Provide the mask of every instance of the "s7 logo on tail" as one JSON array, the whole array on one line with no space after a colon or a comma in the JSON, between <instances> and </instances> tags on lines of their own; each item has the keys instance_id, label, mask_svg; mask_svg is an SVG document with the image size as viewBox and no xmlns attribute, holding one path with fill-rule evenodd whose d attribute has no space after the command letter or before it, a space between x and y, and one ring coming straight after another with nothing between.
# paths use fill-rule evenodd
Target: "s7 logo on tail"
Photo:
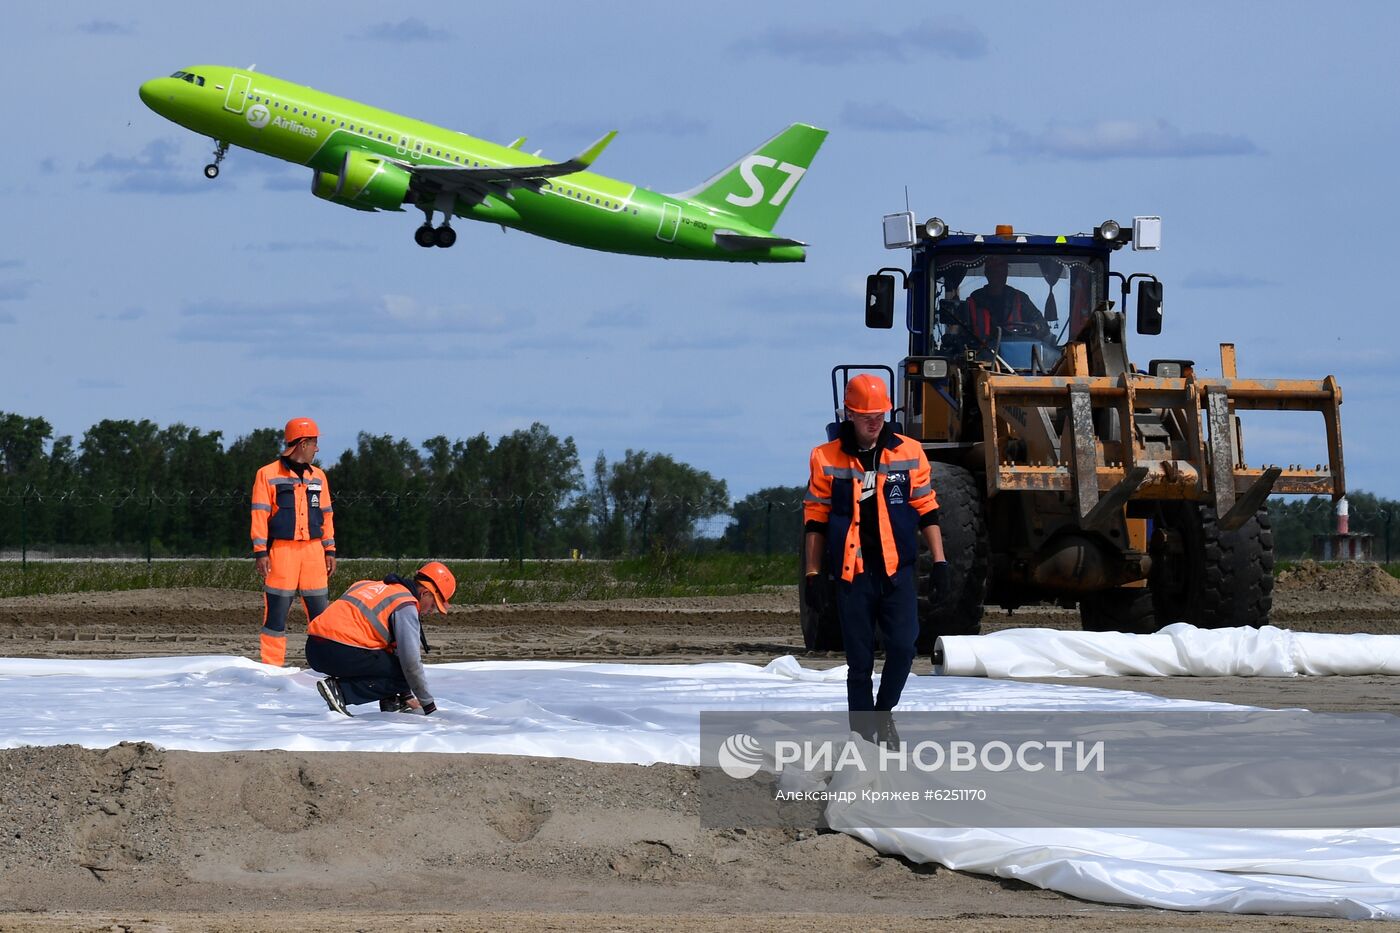
<instances>
[{"instance_id":1,"label":"s7 logo on tail","mask_svg":"<svg viewBox=\"0 0 1400 933\"><path fill-rule=\"evenodd\" d=\"M786 178L768 202L771 205L780 206L806 172L806 168L785 162L779 164L775 159L755 154L743 159L739 166L740 174L751 190L747 195L728 194L725 200L739 207L753 207L762 201L766 192L764 184L756 176L754 170L756 166L773 167L786 174Z\"/></svg>"}]
</instances>

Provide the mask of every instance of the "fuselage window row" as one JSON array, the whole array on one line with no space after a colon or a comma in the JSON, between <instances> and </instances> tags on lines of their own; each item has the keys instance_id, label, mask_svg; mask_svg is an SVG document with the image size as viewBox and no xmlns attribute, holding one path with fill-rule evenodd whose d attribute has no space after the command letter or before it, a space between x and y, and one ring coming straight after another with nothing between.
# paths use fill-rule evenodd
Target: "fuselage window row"
<instances>
[{"instance_id":1,"label":"fuselage window row","mask_svg":"<svg viewBox=\"0 0 1400 933\"><path fill-rule=\"evenodd\" d=\"M314 113L308 109L296 107L290 104L285 104L268 96L256 95L250 95L250 99L255 102L264 103L275 109L283 109L295 115L303 116L313 120L319 119L325 122L345 128L349 131L369 138L386 139L384 134L362 126L357 127L333 116Z\"/></svg>"},{"instance_id":2,"label":"fuselage window row","mask_svg":"<svg viewBox=\"0 0 1400 933\"><path fill-rule=\"evenodd\" d=\"M254 102L265 103L276 109L285 109L294 114L327 122L368 138L386 139L384 134L337 119L279 102L269 97L249 95ZM443 150L431 148L424 150L422 141L417 141L414 147L415 154L423 154L443 158L466 166L477 167L487 167L483 163ZM609 209L623 209L622 205L589 196L571 189L558 189L546 183L547 189L558 191L566 196ZM177 73L173 76L202 85L204 80L185 73ZM637 210L633 208L630 213L637 214Z\"/></svg>"}]
</instances>

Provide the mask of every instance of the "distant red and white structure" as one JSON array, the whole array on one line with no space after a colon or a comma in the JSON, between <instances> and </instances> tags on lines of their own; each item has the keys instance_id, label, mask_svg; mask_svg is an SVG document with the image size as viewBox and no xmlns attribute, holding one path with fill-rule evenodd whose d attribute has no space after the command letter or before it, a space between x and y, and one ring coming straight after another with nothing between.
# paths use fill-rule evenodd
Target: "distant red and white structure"
<instances>
[{"instance_id":1,"label":"distant red and white structure","mask_svg":"<svg viewBox=\"0 0 1400 933\"><path fill-rule=\"evenodd\" d=\"M1327 561L1371 561L1373 536L1368 533L1349 533L1349 513L1346 497L1341 497L1336 506L1336 529L1333 535L1315 535L1313 539L1313 557L1318 560Z\"/></svg>"}]
</instances>

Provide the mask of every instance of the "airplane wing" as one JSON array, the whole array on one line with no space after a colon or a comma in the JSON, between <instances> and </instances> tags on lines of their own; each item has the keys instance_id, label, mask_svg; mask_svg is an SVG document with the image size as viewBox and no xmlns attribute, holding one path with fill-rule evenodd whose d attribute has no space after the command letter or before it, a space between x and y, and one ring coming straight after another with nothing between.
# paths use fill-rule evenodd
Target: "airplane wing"
<instances>
[{"instance_id":1,"label":"airplane wing","mask_svg":"<svg viewBox=\"0 0 1400 933\"><path fill-rule=\"evenodd\" d=\"M715 243L722 248L733 251L740 251L785 246L807 246L805 242L789 238L766 236L745 235L727 231L717 231L714 235Z\"/></svg>"},{"instance_id":2,"label":"airplane wing","mask_svg":"<svg viewBox=\"0 0 1400 933\"><path fill-rule=\"evenodd\" d=\"M505 198L512 188L526 188L537 191L547 179L575 173L587 169L618 133L614 130L609 132L581 153L563 162L526 166L476 167L442 166L427 166L396 160L398 164L411 173L419 187L431 192L450 192L478 202L491 194Z\"/></svg>"}]
</instances>

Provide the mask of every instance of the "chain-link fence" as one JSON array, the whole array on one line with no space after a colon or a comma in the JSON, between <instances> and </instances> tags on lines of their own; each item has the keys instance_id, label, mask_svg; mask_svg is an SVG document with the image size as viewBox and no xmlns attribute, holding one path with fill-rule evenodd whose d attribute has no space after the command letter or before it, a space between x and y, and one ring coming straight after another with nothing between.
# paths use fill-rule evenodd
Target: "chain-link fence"
<instances>
[{"instance_id":1,"label":"chain-link fence","mask_svg":"<svg viewBox=\"0 0 1400 933\"><path fill-rule=\"evenodd\" d=\"M344 557L400 558L424 554L465 559L560 559L584 557L628 557L661 551L684 554L720 550L760 554L795 552L800 537L802 503L791 496L743 500L731 513L700 515L701 504L677 497L645 498L623 510L579 496L563 504L537 496L501 498L429 491L371 494L335 493L332 512L338 553ZM115 489L99 493L31 489L0 496L0 560L104 559L236 558L250 555L248 492Z\"/></svg>"}]
</instances>

